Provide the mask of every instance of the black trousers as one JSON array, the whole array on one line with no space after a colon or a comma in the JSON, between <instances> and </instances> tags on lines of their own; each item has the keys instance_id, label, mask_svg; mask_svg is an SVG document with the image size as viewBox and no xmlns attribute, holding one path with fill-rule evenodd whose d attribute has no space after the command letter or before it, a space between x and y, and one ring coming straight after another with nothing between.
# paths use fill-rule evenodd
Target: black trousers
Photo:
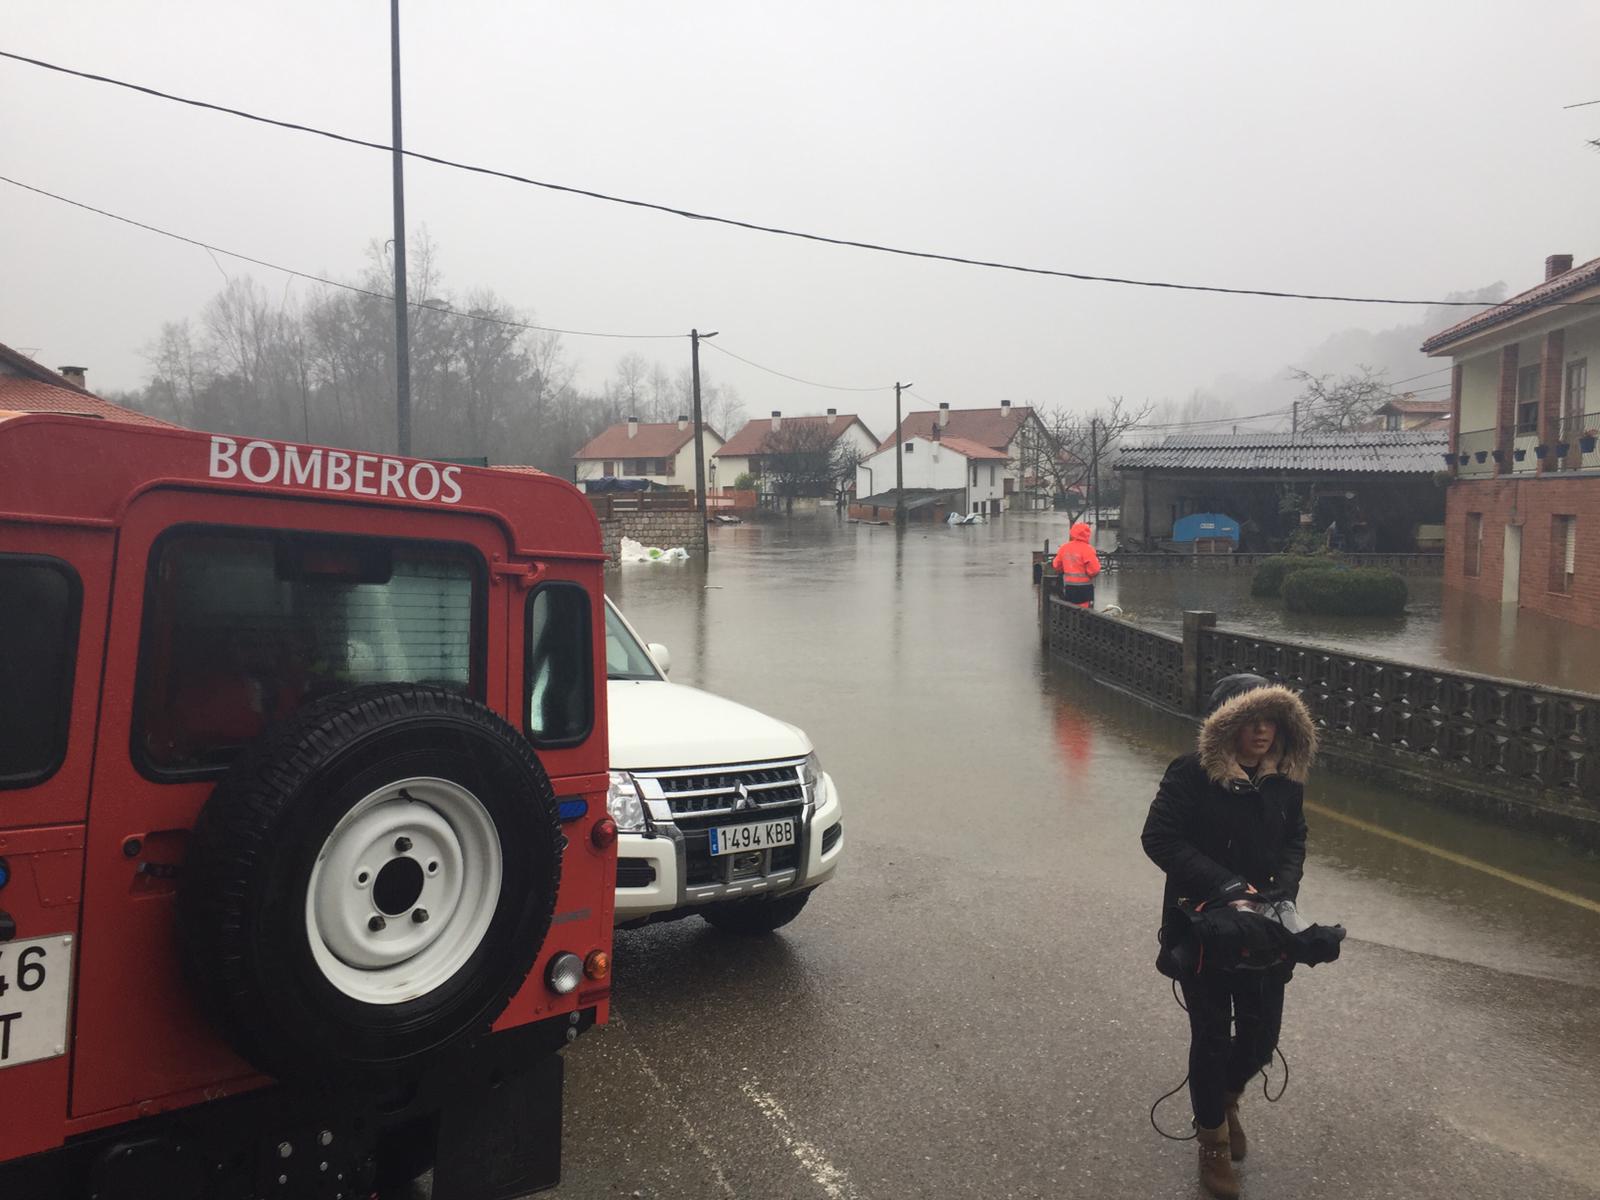
<instances>
[{"instance_id":1,"label":"black trousers","mask_svg":"<svg viewBox=\"0 0 1600 1200\"><path fill-rule=\"evenodd\" d=\"M1093 607L1095 592L1093 584L1063 584L1061 586L1061 597L1068 602L1081 606Z\"/></svg>"},{"instance_id":2,"label":"black trousers","mask_svg":"<svg viewBox=\"0 0 1600 1200\"><path fill-rule=\"evenodd\" d=\"M1286 976L1220 972L1180 982L1191 1028L1189 1063L1189 1089L1195 1120L1200 1127L1215 1128L1225 1121L1225 1093L1242 1091L1255 1074L1270 1063L1280 1035Z\"/></svg>"}]
</instances>

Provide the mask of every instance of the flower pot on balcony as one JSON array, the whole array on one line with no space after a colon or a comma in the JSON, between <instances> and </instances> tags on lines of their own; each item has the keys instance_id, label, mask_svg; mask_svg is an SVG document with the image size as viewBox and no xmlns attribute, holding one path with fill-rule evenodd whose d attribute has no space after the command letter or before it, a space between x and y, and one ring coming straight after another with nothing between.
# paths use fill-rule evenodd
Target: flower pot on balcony
<instances>
[{"instance_id":1,"label":"flower pot on balcony","mask_svg":"<svg viewBox=\"0 0 1600 1200\"><path fill-rule=\"evenodd\" d=\"M1593 453L1600 442L1600 434L1590 432L1586 432L1579 438L1579 443L1582 453Z\"/></svg>"},{"instance_id":2,"label":"flower pot on balcony","mask_svg":"<svg viewBox=\"0 0 1600 1200\"><path fill-rule=\"evenodd\" d=\"M1555 447L1556 454L1558 458L1564 458L1569 454L1570 448L1570 443L1563 441L1557 443Z\"/></svg>"},{"instance_id":3,"label":"flower pot on balcony","mask_svg":"<svg viewBox=\"0 0 1600 1200\"><path fill-rule=\"evenodd\" d=\"M1488 457L1488 451L1480 450L1474 453L1474 457L1478 463L1485 463Z\"/></svg>"},{"instance_id":4,"label":"flower pot on balcony","mask_svg":"<svg viewBox=\"0 0 1600 1200\"><path fill-rule=\"evenodd\" d=\"M1513 456L1516 462L1521 462L1525 460L1527 453L1526 448L1518 448L1513 451Z\"/></svg>"},{"instance_id":5,"label":"flower pot on balcony","mask_svg":"<svg viewBox=\"0 0 1600 1200\"><path fill-rule=\"evenodd\" d=\"M1453 464L1455 461L1456 455L1450 452L1444 452L1442 456L1446 464Z\"/></svg>"},{"instance_id":6,"label":"flower pot on balcony","mask_svg":"<svg viewBox=\"0 0 1600 1200\"><path fill-rule=\"evenodd\" d=\"M1539 444L1534 447L1534 451L1536 458L1542 460L1548 455L1549 448L1546 444Z\"/></svg>"},{"instance_id":7,"label":"flower pot on balcony","mask_svg":"<svg viewBox=\"0 0 1600 1200\"><path fill-rule=\"evenodd\" d=\"M1504 463L1504 451L1498 448L1491 451L1491 455L1496 463Z\"/></svg>"},{"instance_id":8,"label":"flower pot on balcony","mask_svg":"<svg viewBox=\"0 0 1600 1200\"><path fill-rule=\"evenodd\" d=\"M1458 463L1463 466L1468 464L1471 456L1465 453L1463 453L1458 456Z\"/></svg>"}]
</instances>

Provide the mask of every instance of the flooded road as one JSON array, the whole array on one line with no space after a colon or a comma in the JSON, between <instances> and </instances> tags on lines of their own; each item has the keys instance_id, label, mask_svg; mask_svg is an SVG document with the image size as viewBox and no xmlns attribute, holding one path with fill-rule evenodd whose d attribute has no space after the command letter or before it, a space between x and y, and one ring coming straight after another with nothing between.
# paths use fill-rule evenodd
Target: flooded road
<instances>
[{"instance_id":1,"label":"flooded road","mask_svg":"<svg viewBox=\"0 0 1600 1200\"><path fill-rule=\"evenodd\" d=\"M796 922L769 940L730 939L695 919L617 935L614 1024L581 1040L569 1054L564 1196L899 1198L905 1196L1194 1196L1194 1148L1160 1140L1147 1119L1152 1101L1183 1079L1187 1025L1153 964L1161 880L1137 842L1147 805L1165 764L1192 742L1193 728L1043 660L1034 623L1027 553L1066 525L1042 514L972 528L896 531L816 519L715 530L712 563L630 567L608 577L612 595L645 637L671 647L674 680L711 689L798 724L810 734L845 800L846 861ZM1600 1195L1594 1115L1600 1099L1600 871L1592 860L1324 772L1309 785L1311 836L1302 907L1351 931L1340 963L1298 973L1289 990L1283 1050L1293 1074L1281 1103L1245 1102L1252 1154L1242 1168L1246 1197ZM1165 1130L1189 1132L1182 1095L1158 1110Z\"/></svg>"}]
</instances>

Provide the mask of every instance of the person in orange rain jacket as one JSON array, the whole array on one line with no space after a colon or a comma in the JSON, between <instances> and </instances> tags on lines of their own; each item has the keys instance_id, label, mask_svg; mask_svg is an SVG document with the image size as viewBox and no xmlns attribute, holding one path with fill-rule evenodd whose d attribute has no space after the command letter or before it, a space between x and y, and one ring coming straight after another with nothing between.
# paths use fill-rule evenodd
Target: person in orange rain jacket
<instances>
[{"instance_id":1,"label":"person in orange rain jacket","mask_svg":"<svg viewBox=\"0 0 1600 1200\"><path fill-rule=\"evenodd\" d=\"M1072 525L1068 541L1061 544L1052 563L1052 569L1060 574L1063 599L1080 607L1092 609L1094 598L1093 580L1101 572L1101 563L1091 541L1091 530L1089 525L1080 522Z\"/></svg>"}]
</instances>

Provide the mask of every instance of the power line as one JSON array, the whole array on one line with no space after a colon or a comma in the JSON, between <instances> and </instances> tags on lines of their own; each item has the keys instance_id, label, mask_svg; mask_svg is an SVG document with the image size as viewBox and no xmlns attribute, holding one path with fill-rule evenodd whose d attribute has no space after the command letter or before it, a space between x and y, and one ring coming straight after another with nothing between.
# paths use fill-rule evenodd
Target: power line
<instances>
[{"instance_id":1,"label":"power line","mask_svg":"<svg viewBox=\"0 0 1600 1200\"><path fill-rule=\"evenodd\" d=\"M1391 387L1414 380L1430 377L1434 375L1448 372L1452 370L1453 366L1445 366L1440 368L1409 377L1408 377L1388 383Z\"/></svg>"},{"instance_id":2,"label":"power line","mask_svg":"<svg viewBox=\"0 0 1600 1200\"><path fill-rule=\"evenodd\" d=\"M209 243L128 217L1 175L1 182L167 238L299 278L392 303L395 298L391 295L303 271ZM650 339L683 338L683 334L636 334L578 330L544 326L458 310L446 306L412 300L407 307L519 329L576 336L625 339Z\"/></svg>"},{"instance_id":3,"label":"power line","mask_svg":"<svg viewBox=\"0 0 1600 1200\"><path fill-rule=\"evenodd\" d=\"M402 150L404 157L553 191L761 233L903 257L949 263L1024 274L1137 287L1202 293L1369 304L1485 308L1482 302L1366 296L1196 284L1069 271L938 252L918 250L762 224L544 180L412 150ZM239 118L392 154L395 149L390 145L193 98L11 52L0 50L0 57L52 71ZM1590 306L1600 301L1552 301L1541 302L1539 307Z\"/></svg>"},{"instance_id":4,"label":"power line","mask_svg":"<svg viewBox=\"0 0 1600 1200\"><path fill-rule=\"evenodd\" d=\"M1593 100L1591 101L1575 103L1562 106L1564 110L1573 109L1600 104L1600 100Z\"/></svg>"},{"instance_id":5,"label":"power line","mask_svg":"<svg viewBox=\"0 0 1600 1200\"><path fill-rule=\"evenodd\" d=\"M1268 418L1288 416L1291 412L1290 407L1255 414L1173 422L1139 423L1125 427L1130 431L1181 428L1210 425L1238 423Z\"/></svg>"},{"instance_id":6,"label":"power line","mask_svg":"<svg viewBox=\"0 0 1600 1200\"><path fill-rule=\"evenodd\" d=\"M866 387L829 384L806 379L780 371L739 355L716 343L705 342L706 347L770 374L804 385L828 390L850 392L879 392L889 390L893 385L866 386Z\"/></svg>"}]
</instances>

